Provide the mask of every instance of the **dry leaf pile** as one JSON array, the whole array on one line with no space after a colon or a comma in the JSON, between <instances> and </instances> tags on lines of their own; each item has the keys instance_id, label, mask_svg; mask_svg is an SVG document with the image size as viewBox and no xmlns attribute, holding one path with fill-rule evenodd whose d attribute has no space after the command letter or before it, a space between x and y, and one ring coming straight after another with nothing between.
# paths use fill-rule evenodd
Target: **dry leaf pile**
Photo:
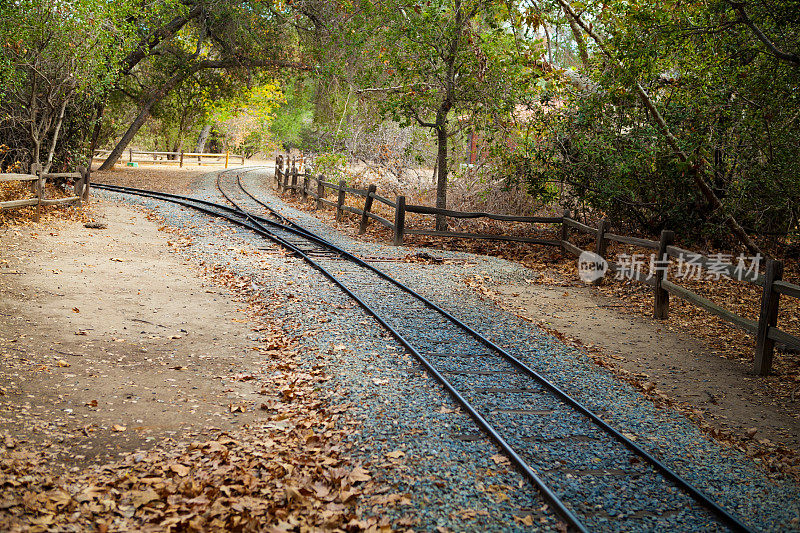
<instances>
[{"instance_id":1,"label":"dry leaf pile","mask_svg":"<svg viewBox=\"0 0 800 533\"><path fill-rule=\"evenodd\" d=\"M85 221L89 220L83 209L73 205L57 205L41 206L40 223L46 223L58 220L72 220ZM0 209L0 228L33 223L37 209L36 205L12 209ZM0 202L35 197L25 182L0 182ZM47 198L60 198L73 195L73 192L48 184L45 193Z\"/></svg>"},{"instance_id":2,"label":"dry leaf pile","mask_svg":"<svg viewBox=\"0 0 800 533\"><path fill-rule=\"evenodd\" d=\"M3 494L0 504L0 529L7 531L18 529L44 531L54 528L69 531L101 530L186 531L228 530L245 531L290 531L302 529L339 530L363 530L376 525L376 520L360 520L355 504L371 480L369 473L359 466L352 466L339 457L340 448L325 441L331 437L328 422L307 417L298 424L287 419L270 422L237 435L221 435L214 439L185 446L134 454L119 463L105 465L93 472L73 477L53 477L42 455L26 451L13 451L2 459L0 478Z\"/></svg>"}]
</instances>

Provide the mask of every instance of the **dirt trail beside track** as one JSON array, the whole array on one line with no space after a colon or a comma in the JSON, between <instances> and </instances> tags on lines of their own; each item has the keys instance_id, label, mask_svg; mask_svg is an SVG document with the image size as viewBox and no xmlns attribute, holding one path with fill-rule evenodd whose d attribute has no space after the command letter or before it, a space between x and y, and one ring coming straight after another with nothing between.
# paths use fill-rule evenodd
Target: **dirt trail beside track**
<instances>
[{"instance_id":1,"label":"dirt trail beside track","mask_svg":"<svg viewBox=\"0 0 800 533\"><path fill-rule=\"evenodd\" d=\"M96 217L109 226L105 229L86 229L79 221L59 222L45 227L34 225L1 230L2 252L0 259L0 393L0 421L6 445L27 441L47 445L53 459L72 466L88 461L104 461L165 437L188 438L190 433L209 426L226 430L250 421L257 413L230 412L240 402L256 399L253 383L233 379L237 373L257 366L252 333L232 296L205 284L197 270L171 252L170 234L158 231L158 224L132 208L109 202L92 202Z\"/></svg>"}]
</instances>

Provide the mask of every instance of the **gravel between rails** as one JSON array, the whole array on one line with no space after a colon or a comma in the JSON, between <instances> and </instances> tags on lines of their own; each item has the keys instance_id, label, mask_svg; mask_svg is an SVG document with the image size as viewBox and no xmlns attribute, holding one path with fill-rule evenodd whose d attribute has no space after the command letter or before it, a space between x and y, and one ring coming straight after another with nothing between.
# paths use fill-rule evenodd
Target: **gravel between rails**
<instances>
[{"instance_id":1,"label":"gravel between rails","mask_svg":"<svg viewBox=\"0 0 800 533\"><path fill-rule=\"evenodd\" d=\"M250 276L265 296L287 302L282 308L287 330L308 347L308 365L326 363L333 379L328 383L342 401L352 403L351 412L361 423L353 434L360 457L371 471L409 499L412 504L396 506L396 517L407 517L403 523L421 531L441 527L459 531L553 530L558 523L532 488L503 462L497 463L496 450L474 425L385 331L320 274L301 261L277 252L277 247L225 223L209 224L207 218L184 208L147 199L125 196L125 200L154 210L171 224L193 235L195 243L189 252L198 260L223 265L240 274ZM272 170L244 172L243 183L282 213L357 255L400 259L412 251L424 251L459 263L431 265L416 263L380 262L379 267L441 306L556 383L705 492L757 529L772 531L800 530L799 486L787 480L770 480L742 454L706 439L688 420L672 410L658 409L583 354L489 302L463 284L465 276L489 276L498 283L532 277L528 269L500 259L462 253L403 248L352 241L307 214L281 203L272 190ZM593 520L597 529L618 530L630 506L625 500L626 480L620 477L620 491L605 494ZM651 520L647 530L715 530L715 526L699 522L679 510ZM190 194L214 201L222 201L214 186L215 173L198 178ZM569 464L570 446L565 444L559 453L542 457L543 464ZM570 432L559 419L539 437L555 438ZM502 408L513 409L519 395L504 397ZM602 457L603 450L596 450L602 467L614 467L613 459ZM493 376L486 386L501 386ZM122 195L102 193L116 199Z\"/></svg>"}]
</instances>

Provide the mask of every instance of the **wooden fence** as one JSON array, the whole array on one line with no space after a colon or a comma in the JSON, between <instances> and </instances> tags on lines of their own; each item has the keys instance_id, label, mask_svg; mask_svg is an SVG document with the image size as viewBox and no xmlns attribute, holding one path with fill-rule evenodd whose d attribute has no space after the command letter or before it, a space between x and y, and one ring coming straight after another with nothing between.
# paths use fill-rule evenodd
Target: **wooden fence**
<instances>
[{"instance_id":1,"label":"wooden fence","mask_svg":"<svg viewBox=\"0 0 800 533\"><path fill-rule=\"evenodd\" d=\"M279 190L300 194L304 200L310 197L315 200L317 210L325 205L335 208L337 222L346 211L361 216L359 233L364 233L370 220L374 220L393 232L393 245L401 245L405 234L443 237L502 240L556 246L577 256L585 252L592 252L605 260L611 273L624 271L629 278L653 287L653 317L661 320L668 319L670 295L680 298L756 336L756 345L752 371L760 376L770 373L776 342L789 348L800 349L800 339L776 328L781 296L800 299L800 286L782 281L783 263L768 258L765 274L754 273L743 280L761 287L762 291L759 319L755 321L742 317L679 285L677 280L667 279L669 259L684 260L707 270L713 265L714 271L721 276L735 278L737 267L732 264L720 264L709 257L674 246L674 232L665 230L658 241L616 234L610 231L610 223L604 219L595 228L573 219L568 211L559 217L526 217L475 212L462 212L407 204L404 196L397 196L394 201L377 194L377 186L371 185L366 189L349 188L343 180L336 183L326 181L324 176L299 171L303 166L303 159L280 156L276 157L275 178ZM462 219L477 218L533 224L557 224L560 230L560 239L554 240L508 235L480 234L405 228L406 213L413 213ZM611 241L651 250L660 267L653 273L631 270L607 257L608 246ZM571 231L594 236L594 250L584 250L569 240ZM389 220L372 212L375 200L394 210L394 221ZM345 204L347 193L364 199L363 208L352 207ZM335 199L328 199L325 191L333 191Z\"/></svg>"},{"instance_id":2,"label":"wooden fence","mask_svg":"<svg viewBox=\"0 0 800 533\"><path fill-rule=\"evenodd\" d=\"M154 164L177 164L182 168L185 162L197 160L197 165L207 164L223 164L226 169L231 159L240 159L242 166L245 161L245 156L240 154L220 153L171 152L165 151L137 151L129 148L128 153L128 162L132 162ZM95 150L94 157L95 160L105 160L111 150ZM203 159L210 159L213 161L203 163ZM137 157L139 156L148 156L147 158Z\"/></svg>"},{"instance_id":3,"label":"wooden fence","mask_svg":"<svg viewBox=\"0 0 800 533\"><path fill-rule=\"evenodd\" d=\"M555 246L560 246L560 241L510 235L456 232L406 228L406 214L411 213L434 216L441 215L452 218L463 219L485 218L510 222L517 222L529 224L561 224L562 217L532 217L494 214L481 212L462 212L417 205L407 204L404 196L396 196L394 200L378 195L376 185L371 185L366 189L356 189L347 186L344 180L337 183L326 181L324 175L315 176L311 173L299 171L303 164L302 159L277 156L276 161L275 177L279 190L284 191L289 190L300 195L305 199L311 196L316 202L317 209L326 204L336 209L337 213L336 217L339 221L345 211L361 216L359 232L364 233L370 220L374 220L393 231L393 245L401 245L405 235L422 235L444 237L512 241ZM393 222L373 212L374 201L385 205L394 211ZM365 199L362 208L355 208L345 204L347 194ZM334 191L336 201L326 198L328 190Z\"/></svg>"},{"instance_id":4,"label":"wooden fence","mask_svg":"<svg viewBox=\"0 0 800 533\"><path fill-rule=\"evenodd\" d=\"M609 271L618 272L624 269L629 278L653 287L653 317L659 319L667 319L669 315L669 303L670 295L678 297L756 336L756 345L753 362L753 372L759 375L767 375L771 370L776 342L789 348L800 349L800 339L777 328L777 322L781 295L800 299L800 286L782 281L783 267L782 262L767 258L764 276L754 271L750 276L741 276L740 267L724 263L710 257L674 246L674 231L663 230L659 241L638 238L615 234L609 231L609 223L603 219L596 229L572 219L569 212L565 212L563 218L561 241L562 248L579 257L584 251L569 241L569 231L573 230L596 237L593 252L607 260L606 253L609 242L616 242L635 246L653 251L657 267L654 273L638 273L612 261L607 261ZM680 259L707 271L712 268L716 275L740 279L763 288L758 322L740 316L702 296L678 284L678 278L668 280L668 266L671 259Z\"/></svg>"},{"instance_id":5,"label":"wooden fence","mask_svg":"<svg viewBox=\"0 0 800 533\"><path fill-rule=\"evenodd\" d=\"M35 220L39 221L41 206L71 203L80 205L82 200L88 199L89 191L89 170L79 165L77 172L69 173L42 173L40 165L35 164L31 166L31 174L0 174L0 182L18 181L23 182L30 182L36 195L34 198L30 198L0 202L0 209L11 209L29 206L37 206ZM46 184L48 179L55 183L62 182L69 179L74 181L73 191L75 195L61 198L46 198Z\"/></svg>"}]
</instances>

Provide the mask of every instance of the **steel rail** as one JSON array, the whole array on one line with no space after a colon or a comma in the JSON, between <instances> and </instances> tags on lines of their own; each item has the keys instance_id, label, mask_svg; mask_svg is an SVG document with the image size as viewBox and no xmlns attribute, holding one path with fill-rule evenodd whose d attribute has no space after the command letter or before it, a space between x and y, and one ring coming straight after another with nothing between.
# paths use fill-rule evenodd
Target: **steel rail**
<instances>
[{"instance_id":1,"label":"steel rail","mask_svg":"<svg viewBox=\"0 0 800 533\"><path fill-rule=\"evenodd\" d=\"M418 299L430 308L436 311L460 328L467 332L487 347L495 351L518 368L541 384L566 403L585 416L606 433L645 460L716 516L725 525L735 531L751 532L755 531L746 525L737 517L716 503L707 495L665 464L615 429L584 405L522 361L507 352L448 312L426 298L372 265L336 245L324 241L326 245L330 246L345 257L372 271ZM241 182L241 177L237 176L237 184L254 201L290 224L310 234L310 231L276 212L273 208L257 198L246 189Z\"/></svg>"},{"instance_id":2,"label":"steel rail","mask_svg":"<svg viewBox=\"0 0 800 533\"><path fill-rule=\"evenodd\" d=\"M721 522L736 531L752 531L732 515L657 459L624 436L579 402L531 368L426 298L360 258L318 236L282 215L247 191L241 182L241 176L237 174L237 182L242 191L287 224L280 224L266 218L248 213L237 205L220 187L220 191L236 208L232 208L204 200L153 191L101 184L95 185L108 190L116 190L164 200L195 208L214 216L222 216L241 226L246 227L288 248L319 270L351 297L384 327L391 332L456 399L533 482L568 523L580 531L586 531L585 527L552 491L496 431L427 360L398 332L332 274L296 246L266 229L263 224L270 225L306 238L333 251L376 274L414 297L440 314L537 381L563 401L585 416L608 434L645 460L719 518ZM210 209L204 209L188 204L186 200L221 210L246 219L247 223L232 217L224 216Z\"/></svg>"}]
</instances>

